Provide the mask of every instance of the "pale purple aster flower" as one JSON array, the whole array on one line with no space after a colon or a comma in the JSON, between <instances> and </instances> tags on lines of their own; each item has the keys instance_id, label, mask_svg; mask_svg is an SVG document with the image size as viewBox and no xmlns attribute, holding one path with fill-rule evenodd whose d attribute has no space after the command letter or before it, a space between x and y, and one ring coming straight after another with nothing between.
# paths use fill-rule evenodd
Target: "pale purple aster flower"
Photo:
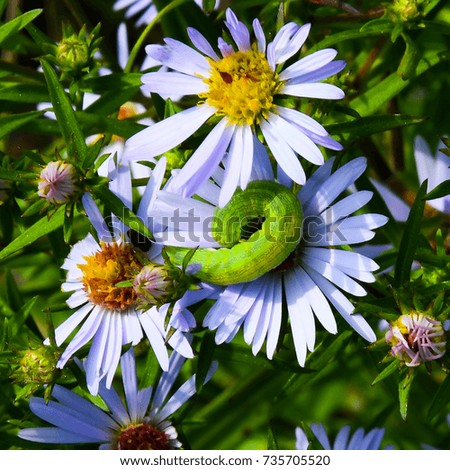
<instances>
[{"instance_id":1,"label":"pale purple aster flower","mask_svg":"<svg viewBox=\"0 0 450 470\"><path fill-rule=\"evenodd\" d=\"M46 199L53 204L63 204L69 202L73 197L77 190L77 175L75 167L69 163L61 161L54 161L48 163L40 173L38 185L38 195L41 197Z\"/></svg>"},{"instance_id":2,"label":"pale purple aster flower","mask_svg":"<svg viewBox=\"0 0 450 470\"><path fill-rule=\"evenodd\" d=\"M412 313L414 314L402 315L394 322L390 325L385 337L387 343L391 345L391 354L409 367L418 367L421 363L439 359L446 353L446 342L443 324L439 321L421 314Z\"/></svg>"},{"instance_id":3,"label":"pale purple aster flower","mask_svg":"<svg viewBox=\"0 0 450 470\"><path fill-rule=\"evenodd\" d=\"M319 166L325 161L318 145L339 151L343 147L328 135L324 127L302 112L275 104L275 97L292 96L303 98L340 99L345 95L337 86L321 82L342 70L346 62L333 60L338 53L333 49L325 49L306 56L280 71L283 64L300 50L308 36L310 24L300 26L291 22L282 27L268 45L261 25L257 19L252 23L256 41L251 45L249 29L239 21L231 9L227 9L225 23L236 46L232 46L219 37L217 53L202 34L193 28L188 28L188 34L196 49L170 38L165 39L165 45L148 45L146 53L173 71L160 71L143 74L143 91L168 95L198 95L199 101L196 106L182 111L141 131L127 141L129 159L150 159L158 156L180 144L195 132L213 115L219 120L173 181L173 189L188 197L194 194L198 187L209 178L228 152L229 163L220 192L219 205L224 206L238 186L245 190L251 174L254 136L259 128L269 148L282 170L296 183L305 184L305 174L297 155Z\"/></svg>"},{"instance_id":4,"label":"pale purple aster flower","mask_svg":"<svg viewBox=\"0 0 450 470\"><path fill-rule=\"evenodd\" d=\"M208 296L209 289L189 290L169 308L169 304L143 309L132 286L128 287L115 287L120 282L132 281L143 267L142 258L137 255L128 235L129 229L112 214L111 221L114 231L112 236L103 217L89 193L85 193L82 200L89 219L96 230L100 243L90 234L73 246L61 269L67 270L67 280L61 285L64 292L73 292L67 301L68 306L76 311L55 330L56 345L60 345L82 324L62 354L57 366L62 368L75 352L92 340L85 366L88 387L93 394L97 393L99 381L106 376L106 387L110 386L118 364L123 344L137 345L146 335L163 371L168 369L169 361L166 343L183 356L193 358L193 351L185 335L197 323L187 307ZM151 231L159 227L152 215L152 207L156 192L160 187L165 171L165 160L161 159L155 168L142 198L137 214L147 225ZM131 181L128 165L119 165L117 170L111 162L115 174L109 187L131 209ZM161 248L154 244L147 253L148 261L164 264L160 254Z\"/></svg>"},{"instance_id":5,"label":"pale purple aster flower","mask_svg":"<svg viewBox=\"0 0 450 470\"><path fill-rule=\"evenodd\" d=\"M108 412L74 392L56 384L52 391L53 400L46 402L43 398L31 397L30 402L30 409L37 416L54 426L23 429L19 431L19 438L36 442L54 444L79 444L98 443L101 450L168 450L182 447L182 443L178 440L177 431L168 419L191 397L195 394L195 375L188 379L171 397L169 394L184 362L184 358L174 352L170 358L168 370L162 374L155 389L151 386L140 390L138 388L134 351L132 347L121 357L122 378L125 401L124 403L115 387L109 388L103 379L99 386L99 394L106 404ZM214 362L204 383L209 381L217 366Z\"/></svg>"},{"instance_id":6,"label":"pale purple aster flower","mask_svg":"<svg viewBox=\"0 0 450 470\"><path fill-rule=\"evenodd\" d=\"M203 325L216 332L216 344L231 341L242 326L245 341L252 346L253 354L257 354L266 340L266 355L271 360L277 346L281 330L283 298L285 298L297 358L300 365L304 367L307 350L314 351L316 330L315 317L329 333L336 334L337 326L331 307L335 308L349 325L370 343L377 339L371 327L361 315L354 312L354 306L343 292L356 296L363 296L367 293L358 281L374 282L375 278L372 272L378 269L378 265L370 258L351 251L340 249L341 245L351 245L367 241L375 237L373 230L385 224L388 220L385 216L374 214L350 215L363 207L370 199L373 193L366 191L357 191L337 201L338 197L365 171L366 163L365 158L358 158L346 164L333 173L332 168L334 157L316 170L299 192L297 198L303 209L303 235L297 247L282 264L253 281L226 286L204 319ZM180 195L165 191L159 191L154 209L169 220L179 220L174 214L191 217L186 228L180 225L169 227L161 236L161 242L167 245L208 248L221 247L211 233L210 225L205 221L212 220L218 203L219 189L210 181L197 193L205 202L195 199L185 199ZM266 154L260 145L256 144L254 175L258 174L258 179L273 179L273 174Z\"/></svg>"},{"instance_id":7,"label":"pale purple aster flower","mask_svg":"<svg viewBox=\"0 0 450 470\"><path fill-rule=\"evenodd\" d=\"M416 136L414 143L414 154L419 183L421 184L427 179L427 192L429 193L440 184L450 179L450 158L438 149L434 155L424 138L420 136ZM410 206L402 199L385 185L373 179L370 180L385 202L387 207L394 219L400 222L405 222L409 216ZM450 214L450 195L431 200L427 200L427 204L440 212L446 214Z\"/></svg>"},{"instance_id":8,"label":"pale purple aster flower","mask_svg":"<svg viewBox=\"0 0 450 470\"><path fill-rule=\"evenodd\" d=\"M115 11L125 10L125 18L129 19L137 16L135 23L136 27L147 25L155 18L158 12L153 0L116 0L113 7ZM198 6L202 7L202 0L194 0ZM220 0L217 0L215 4L215 9L219 8Z\"/></svg>"},{"instance_id":9,"label":"pale purple aster flower","mask_svg":"<svg viewBox=\"0 0 450 470\"><path fill-rule=\"evenodd\" d=\"M428 179L427 191L430 192L440 184L450 179L450 157L446 155L439 150L433 155L428 145L423 137L417 136L414 142L414 153L419 182L421 184ZM443 213L450 214L450 195L427 201L430 206Z\"/></svg>"},{"instance_id":10,"label":"pale purple aster flower","mask_svg":"<svg viewBox=\"0 0 450 470\"><path fill-rule=\"evenodd\" d=\"M341 428L336 437L332 446L323 424L312 424L310 428L324 450L379 450L385 432L384 428L374 428L366 434L363 428L358 428L351 437L350 433L351 429L348 425ZM308 439L303 429L298 426L295 431L296 439L296 450L307 450L309 445ZM384 449L390 449L393 447L389 446Z\"/></svg>"}]
</instances>

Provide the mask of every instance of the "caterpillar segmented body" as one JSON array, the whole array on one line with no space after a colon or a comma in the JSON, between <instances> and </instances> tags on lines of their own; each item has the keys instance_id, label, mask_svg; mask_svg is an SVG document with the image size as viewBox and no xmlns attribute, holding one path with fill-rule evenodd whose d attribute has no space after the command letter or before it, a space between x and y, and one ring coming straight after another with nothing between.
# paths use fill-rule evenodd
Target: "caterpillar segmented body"
<instances>
[{"instance_id":1,"label":"caterpillar segmented body","mask_svg":"<svg viewBox=\"0 0 450 470\"><path fill-rule=\"evenodd\" d=\"M207 282L219 285L227 285L252 281L280 265L296 248L300 242L302 230L302 208L295 194L289 189L278 183L270 181L252 181L245 190L237 190L227 205L216 210L212 226L212 236L224 247L219 249L207 248L198 248L189 262L201 265L200 269L195 276ZM167 253L173 263L181 265L189 249L172 247L166 247Z\"/></svg>"}]
</instances>

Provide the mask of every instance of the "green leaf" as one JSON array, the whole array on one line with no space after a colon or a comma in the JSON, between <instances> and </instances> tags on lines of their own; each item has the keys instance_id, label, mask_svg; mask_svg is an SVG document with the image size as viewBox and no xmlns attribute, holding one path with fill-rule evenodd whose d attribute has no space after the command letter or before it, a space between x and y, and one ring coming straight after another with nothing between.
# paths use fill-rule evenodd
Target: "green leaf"
<instances>
[{"instance_id":1,"label":"green leaf","mask_svg":"<svg viewBox=\"0 0 450 470\"><path fill-rule=\"evenodd\" d=\"M399 370L399 365L398 361L394 360L394 361L390 363L387 367L380 372L371 384L372 386L379 382L384 380L385 379L393 373Z\"/></svg>"},{"instance_id":2,"label":"green leaf","mask_svg":"<svg viewBox=\"0 0 450 470\"><path fill-rule=\"evenodd\" d=\"M423 122L426 118L415 116L395 114L396 115L388 115L370 116L356 119L352 121L334 124L325 127L330 134L347 134L352 137L357 138L367 137L367 136L395 128L416 124Z\"/></svg>"},{"instance_id":3,"label":"green leaf","mask_svg":"<svg viewBox=\"0 0 450 470\"><path fill-rule=\"evenodd\" d=\"M426 193L427 181L424 181L419 190L406 222L402 238L400 243L397 261L395 265L394 284L397 288L410 279L410 274L415 252L418 244L420 233L422 217L425 204L424 197Z\"/></svg>"},{"instance_id":4,"label":"green leaf","mask_svg":"<svg viewBox=\"0 0 450 470\"><path fill-rule=\"evenodd\" d=\"M378 109L397 95L408 86L411 80L404 80L398 76L396 71L379 83L371 87L364 93L352 100L350 104L352 108L362 116L368 116L374 114ZM419 76L437 64L449 59L450 55L448 51L441 51L427 50L417 66L415 77Z\"/></svg>"},{"instance_id":5,"label":"green leaf","mask_svg":"<svg viewBox=\"0 0 450 470\"><path fill-rule=\"evenodd\" d=\"M406 420L408 411L408 401L411 388L412 380L413 382L414 372L410 369L408 369L404 378L400 381L398 389L399 397L399 406L400 414L403 420Z\"/></svg>"},{"instance_id":6,"label":"green leaf","mask_svg":"<svg viewBox=\"0 0 450 470\"><path fill-rule=\"evenodd\" d=\"M427 419L430 421L439 413L446 409L446 408L450 394L450 374L448 374L444 380L440 385L438 389L432 399L427 415Z\"/></svg>"},{"instance_id":7,"label":"green leaf","mask_svg":"<svg viewBox=\"0 0 450 470\"><path fill-rule=\"evenodd\" d=\"M46 79L54 112L62 134L67 146L69 155L72 157L76 153L78 157L77 160L82 168L88 151L84 136L81 130L71 103L55 72L50 64L43 59L41 59L44 75Z\"/></svg>"},{"instance_id":8,"label":"green leaf","mask_svg":"<svg viewBox=\"0 0 450 470\"><path fill-rule=\"evenodd\" d=\"M308 55L314 52L334 45L347 40L361 39L365 37L378 36L383 33L389 33L392 29L392 24L385 24L384 29L381 29L381 23L380 25L369 28L368 27L363 31L359 29L352 29L343 31L333 34L329 35L324 39L317 43L308 50Z\"/></svg>"},{"instance_id":9,"label":"green leaf","mask_svg":"<svg viewBox=\"0 0 450 470\"><path fill-rule=\"evenodd\" d=\"M34 173L21 171L12 170L1 168L0 169L0 179L14 181L19 182L17 181L35 179L36 175Z\"/></svg>"},{"instance_id":10,"label":"green leaf","mask_svg":"<svg viewBox=\"0 0 450 470\"><path fill-rule=\"evenodd\" d=\"M215 333L211 331L206 331L202 339L199 352L198 359L197 368L195 378L195 386L198 394L202 388L204 384L212 363L216 344L215 341Z\"/></svg>"},{"instance_id":11,"label":"green leaf","mask_svg":"<svg viewBox=\"0 0 450 470\"><path fill-rule=\"evenodd\" d=\"M105 132L121 136L126 139L145 128L145 126L130 120L123 120L108 118L98 114L92 114L85 112L76 112L76 115L82 128L88 130L90 134L103 133ZM86 165L88 168L90 165Z\"/></svg>"},{"instance_id":12,"label":"green leaf","mask_svg":"<svg viewBox=\"0 0 450 470\"><path fill-rule=\"evenodd\" d=\"M92 191L104 204L107 209L108 210L113 213L123 222L133 230L140 233L148 238L153 239L153 236L144 222L133 213L121 200L121 199L112 192L105 186L97 186L92 189Z\"/></svg>"},{"instance_id":13,"label":"green leaf","mask_svg":"<svg viewBox=\"0 0 450 470\"><path fill-rule=\"evenodd\" d=\"M29 122L41 116L45 112L41 111L30 111L32 112L20 113L22 114L9 115L0 117L0 139L4 138L7 135L16 130L20 128Z\"/></svg>"},{"instance_id":14,"label":"green leaf","mask_svg":"<svg viewBox=\"0 0 450 470\"><path fill-rule=\"evenodd\" d=\"M400 62L399 66L397 70L397 74L404 80L408 80L413 78L418 63L420 59L420 53L419 49L414 41L407 34L403 33L402 36L405 42L406 46L405 52Z\"/></svg>"},{"instance_id":15,"label":"green leaf","mask_svg":"<svg viewBox=\"0 0 450 470\"><path fill-rule=\"evenodd\" d=\"M271 426L270 425L268 429L267 440L267 450L279 450L279 446L275 435Z\"/></svg>"},{"instance_id":16,"label":"green leaf","mask_svg":"<svg viewBox=\"0 0 450 470\"><path fill-rule=\"evenodd\" d=\"M49 95L46 87L42 85L27 83L28 84L18 83L3 83L0 87L0 101L11 101L15 103L32 103L34 104L48 102L49 100Z\"/></svg>"},{"instance_id":17,"label":"green leaf","mask_svg":"<svg viewBox=\"0 0 450 470\"><path fill-rule=\"evenodd\" d=\"M40 238L57 229L63 225L65 207L61 206L50 218L44 217L40 219L16 238L0 252L0 260L1 260L13 254L31 244Z\"/></svg>"},{"instance_id":18,"label":"green leaf","mask_svg":"<svg viewBox=\"0 0 450 470\"><path fill-rule=\"evenodd\" d=\"M31 10L1 26L0 27L0 47L4 41L12 35L19 31L36 18L43 10L41 9L34 9L36 10Z\"/></svg>"},{"instance_id":19,"label":"green leaf","mask_svg":"<svg viewBox=\"0 0 450 470\"><path fill-rule=\"evenodd\" d=\"M429 200L436 199L441 197L448 196L450 193L450 180L446 180L437 186L425 196L424 200Z\"/></svg>"}]
</instances>

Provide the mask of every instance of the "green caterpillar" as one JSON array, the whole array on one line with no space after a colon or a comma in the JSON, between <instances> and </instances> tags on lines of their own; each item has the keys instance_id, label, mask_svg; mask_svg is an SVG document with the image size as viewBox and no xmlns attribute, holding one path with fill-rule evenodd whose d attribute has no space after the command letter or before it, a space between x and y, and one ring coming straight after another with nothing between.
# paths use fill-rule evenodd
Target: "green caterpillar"
<instances>
[{"instance_id":1,"label":"green caterpillar","mask_svg":"<svg viewBox=\"0 0 450 470\"><path fill-rule=\"evenodd\" d=\"M216 210L212 226L212 235L224 248L215 249L211 248L197 249L189 262L201 264L201 270L195 274L199 279L218 285L227 285L251 281L279 266L297 247L301 237L303 212L300 203L292 191L276 182L268 181L252 181L245 190L238 189L225 207ZM174 247L166 247L166 251L172 264L180 265L190 249ZM258 229L253 233L248 233L256 223Z\"/></svg>"}]
</instances>

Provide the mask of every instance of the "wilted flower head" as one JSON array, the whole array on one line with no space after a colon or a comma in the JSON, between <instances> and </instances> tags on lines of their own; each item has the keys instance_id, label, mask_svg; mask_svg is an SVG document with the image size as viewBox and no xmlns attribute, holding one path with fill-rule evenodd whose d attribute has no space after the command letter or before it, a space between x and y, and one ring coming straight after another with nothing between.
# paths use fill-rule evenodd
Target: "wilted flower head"
<instances>
[{"instance_id":1,"label":"wilted flower head","mask_svg":"<svg viewBox=\"0 0 450 470\"><path fill-rule=\"evenodd\" d=\"M38 195L43 198L54 204L63 204L69 202L77 190L77 174L73 165L62 161L54 161L47 164L45 168L40 172L38 187Z\"/></svg>"},{"instance_id":2,"label":"wilted flower head","mask_svg":"<svg viewBox=\"0 0 450 470\"><path fill-rule=\"evenodd\" d=\"M445 354L446 348L446 341L443 326L441 322L425 315L413 313L408 315L403 315L390 325L389 330L385 336L387 343L391 345L391 355L404 362L407 367L418 367L421 363L439 359Z\"/></svg>"}]
</instances>

